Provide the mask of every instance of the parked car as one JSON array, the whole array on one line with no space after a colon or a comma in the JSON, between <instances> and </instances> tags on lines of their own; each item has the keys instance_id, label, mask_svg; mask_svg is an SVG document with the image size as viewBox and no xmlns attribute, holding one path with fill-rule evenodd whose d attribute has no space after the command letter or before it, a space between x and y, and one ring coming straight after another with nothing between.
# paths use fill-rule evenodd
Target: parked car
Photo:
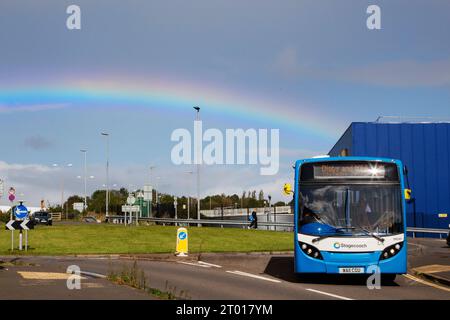
<instances>
[{"instance_id":1,"label":"parked car","mask_svg":"<svg viewBox=\"0 0 450 320\"><path fill-rule=\"evenodd\" d=\"M51 226L53 221L52 218L51 214L48 212L42 211L38 211L33 214L33 220L35 225L40 224L44 224L50 226Z\"/></svg>"},{"instance_id":2,"label":"parked car","mask_svg":"<svg viewBox=\"0 0 450 320\"><path fill-rule=\"evenodd\" d=\"M92 216L87 216L83 218L82 221L88 223L100 223L101 221Z\"/></svg>"}]
</instances>

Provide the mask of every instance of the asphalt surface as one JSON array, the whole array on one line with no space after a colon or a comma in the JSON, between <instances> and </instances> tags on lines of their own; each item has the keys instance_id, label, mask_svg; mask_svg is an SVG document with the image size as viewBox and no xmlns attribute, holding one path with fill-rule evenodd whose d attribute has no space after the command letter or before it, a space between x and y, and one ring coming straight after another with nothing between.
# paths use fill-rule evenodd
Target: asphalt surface
<instances>
[{"instance_id":1,"label":"asphalt surface","mask_svg":"<svg viewBox=\"0 0 450 320\"><path fill-rule=\"evenodd\" d=\"M154 299L153 297L140 290L129 287L116 285L107 279L81 275L80 280L80 290L69 290L67 286L67 279L70 275L66 272L69 265L68 261L56 259L28 258L20 258L11 262L11 258L0 258L0 300L47 299L57 300L61 299L76 300L80 299L85 300L101 299L110 300L118 299L123 300L133 299L131 300ZM73 262L79 262L74 259Z\"/></svg>"},{"instance_id":2,"label":"asphalt surface","mask_svg":"<svg viewBox=\"0 0 450 320\"><path fill-rule=\"evenodd\" d=\"M398 276L394 283L382 284L381 289L368 289L365 278L334 276L324 276L299 278L293 274L293 256L289 254L203 254L199 257L173 258L169 261L161 260L134 260L121 258L117 256L101 257L21 257L15 261L16 265L0 268L0 287L8 290L0 290L0 299L150 299L154 297L142 291L125 286L116 285L105 279L87 276L81 280L81 290L67 290L66 280L48 280L24 279L23 272L65 273L68 266L77 265L84 271L104 275L121 272L135 263L139 273L144 272L148 286L170 292L176 296L185 299L245 299L249 300L262 299L275 300L279 299L288 300L336 299L340 300L353 299L443 299L450 300L450 288L425 281L413 275ZM434 258L430 256L427 243L410 243L410 267L424 266L429 263L446 263L449 250L440 243L432 242ZM11 257L0 257L0 260L9 261ZM151 255L147 259L155 259Z\"/></svg>"}]
</instances>

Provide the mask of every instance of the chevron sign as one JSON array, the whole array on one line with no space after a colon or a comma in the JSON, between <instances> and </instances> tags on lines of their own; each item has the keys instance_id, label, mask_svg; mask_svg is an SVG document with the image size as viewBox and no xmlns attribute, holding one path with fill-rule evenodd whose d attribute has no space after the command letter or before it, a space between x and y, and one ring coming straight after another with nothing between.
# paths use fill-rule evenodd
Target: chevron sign
<instances>
[{"instance_id":1,"label":"chevron sign","mask_svg":"<svg viewBox=\"0 0 450 320\"><path fill-rule=\"evenodd\" d=\"M27 230L34 229L34 222L30 220L26 219L28 220L19 221L15 220L11 220L6 224L5 229L8 230Z\"/></svg>"}]
</instances>

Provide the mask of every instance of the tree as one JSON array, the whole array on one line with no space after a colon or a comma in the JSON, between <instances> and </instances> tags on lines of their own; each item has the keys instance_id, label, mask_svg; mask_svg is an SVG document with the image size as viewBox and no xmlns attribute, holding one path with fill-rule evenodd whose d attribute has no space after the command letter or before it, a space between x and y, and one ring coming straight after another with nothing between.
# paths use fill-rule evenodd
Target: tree
<instances>
[{"instance_id":1,"label":"tree","mask_svg":"<svg viewBox=\"0 0 450 320\"><path fill-rule=\"evenodd\" d=\"M84 198L82 198L81 196L75 195L71 195L64 204L64 211L63 215L65 218L67 213L67 218L72 219L76 217L76 216L80 214L81 213L76 210L74 210L73 205L74 203L79 202L83 202L84 204Z\"/></svg>"},{"instance_id":2,"label":"tree","mask_svg":"<svg viewBox=\"0 0 450 320\"><path fill-rule=\"evenodd\" d=\"M264 199L264 194L263 190L260 190L258 198L259 201L263 201Z\"/></svg>"}]
</instances>

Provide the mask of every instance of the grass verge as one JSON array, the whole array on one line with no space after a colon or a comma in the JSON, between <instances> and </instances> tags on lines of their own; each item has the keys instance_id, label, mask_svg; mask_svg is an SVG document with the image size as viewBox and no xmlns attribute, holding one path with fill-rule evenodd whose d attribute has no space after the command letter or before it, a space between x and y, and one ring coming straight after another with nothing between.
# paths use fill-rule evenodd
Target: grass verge
<instances>
[{"instance_id":1,"label":"grass verge","mask_svg":"<svg viewBox=\"0 0 450 320\"><path fill-rule=\"evenodd\" d=\"M62 225L55 224L54 226L39 226L28 232L29 248L27 252L15 250L13 254L50 255L91 254L137 254L160 253L174 253L176 243L176 227L170 226L129 226L106 224ZM221 252L251 252L274 251L293 251L293 237L291 232L282 232L228 228L189 227L189 253ZM0 255L11 255L11 232L4 229L4 223L0 228ZM15 231L15 246L17 249L19 232Z\"/></svg>"},{"instance_id":2,"label":"grass verge","mask_svg":"<svg viewBox=\"0 0 450 320\"><path fill-rule=\"evenodd\" d=\"M127 285L138 289L143 290L149 294L163 300L169 300L182 299L186 300L190 298L187 291L182 290L178 292L176 287L170 287L168 281L166 281L166 287L164 291L157 288L151 288L149 281L145 275L144 271L139 269L135 260L131 267L124 267L121 272L110 271L107 276L107 279L117 284L122 285Z\"/></svg>"}]
</instances>

